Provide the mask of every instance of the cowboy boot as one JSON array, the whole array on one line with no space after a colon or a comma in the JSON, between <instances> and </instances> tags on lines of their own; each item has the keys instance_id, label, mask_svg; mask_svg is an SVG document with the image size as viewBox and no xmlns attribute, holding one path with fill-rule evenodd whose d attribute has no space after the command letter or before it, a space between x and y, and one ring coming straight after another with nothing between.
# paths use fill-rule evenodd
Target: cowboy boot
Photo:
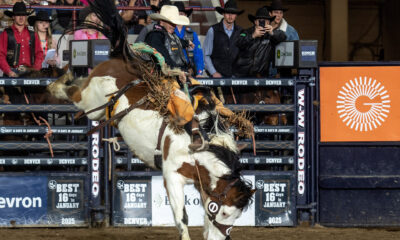
<instances>
[{"instance_id":1,"label":"cowboy boot","mask_svg":"<svg viewBox=\"0 0 400 240\"><path fill-rule=\"evenodd\" d=\"M195 115L192 120L192 128L191 141L192 143L188 146L191 151L194 152L203 151L208 149L209 145L208 141L207 141L200 130L199 120Z\"/></svg>"}]
</instances>

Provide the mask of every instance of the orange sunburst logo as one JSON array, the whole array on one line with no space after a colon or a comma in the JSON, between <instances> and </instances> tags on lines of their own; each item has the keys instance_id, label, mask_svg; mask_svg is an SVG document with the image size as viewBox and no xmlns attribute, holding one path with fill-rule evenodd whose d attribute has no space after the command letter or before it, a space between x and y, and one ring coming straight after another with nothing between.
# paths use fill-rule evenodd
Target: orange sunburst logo
<instances>
[{"instance_id":1,"label":"orange sunburst logo","mask_svg":"<svg viewBox=\"0 0 400 240\"><path fill-rule=\"evenodd\" d=\"M354 80L350 80L341 88L337 97L337 108L339 116L345 125L355 131L372 131L380 127L384 122L390 112L390 97L387 90L385 88L379 81L366 76L364 77L354 78Z\"/></svg>"}]
</instances>

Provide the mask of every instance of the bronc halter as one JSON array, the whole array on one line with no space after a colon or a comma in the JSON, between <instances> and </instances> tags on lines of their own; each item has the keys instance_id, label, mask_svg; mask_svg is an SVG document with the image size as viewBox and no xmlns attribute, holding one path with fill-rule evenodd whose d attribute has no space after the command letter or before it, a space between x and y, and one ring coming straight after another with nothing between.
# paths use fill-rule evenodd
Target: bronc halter
<instances>
[{"instance_id":1,"label":"bronc halter","mask_svg":"<svg viewBox=\"0 0 400 240\"><path fill-rule=\"evenodd\" d=\"M210 213L209 215L206 211L206 213L209 219L213 224L226 238L225 240L231 240L230 235L233 225L227 225L219 223L216 221L216 217L220 209L224 199L226 199L226 196L229 191L239 179L236 179L228 184L225 188L223 192L218 194L213 192L209 194L207 194L204 190L199 171L198 166L199 165L197 161L195 161L195 164L198 176L200 187L201 192L200 192L203 203L205 203L206 197L206 195L211 196L217 199L217 201L213 201L211 200L208 204L207 208Z\"/></svg>"}]
</instances>

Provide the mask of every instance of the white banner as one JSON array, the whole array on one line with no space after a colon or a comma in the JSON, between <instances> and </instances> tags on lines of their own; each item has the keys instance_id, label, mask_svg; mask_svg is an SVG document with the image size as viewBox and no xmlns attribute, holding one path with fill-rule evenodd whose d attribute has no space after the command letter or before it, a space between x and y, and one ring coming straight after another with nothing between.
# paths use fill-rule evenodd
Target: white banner
<instances>
[{"instance_id":1,"label":"white banner","mask_svg":"<svg viewBox=\"0 0 400 240\"><path fill-rule=\"evenodd\" d=\"M152 179L152 226L175 226L172 210L164 187L163 180L162 176L153 176ZM200 195L198 191L194 188L194 185L187 185L184 187L185 197L185 205L189 220L189 226L203 226L204 218L204 210L201 201ZM249 207L235 223L236 226L255 226L255 207L253 202ZM251 175L249 175L243 177L251 182L254 187L255 177Z\"/></svg>"}]
</instances>

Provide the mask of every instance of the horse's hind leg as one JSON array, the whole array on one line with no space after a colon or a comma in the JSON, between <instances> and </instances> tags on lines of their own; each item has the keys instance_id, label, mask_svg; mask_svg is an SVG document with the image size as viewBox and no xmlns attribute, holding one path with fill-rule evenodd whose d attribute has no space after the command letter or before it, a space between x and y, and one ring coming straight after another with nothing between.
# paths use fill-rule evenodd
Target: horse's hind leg
<instances>
[{"instance_id":1,"label":"horse's hind leg","mask_svg":"<svg viewBox=\"0 0 400 240\"><path fill-rule=\"evenodd\" d=\"M190 240L190 238L187 225L188 225L188 217L185 209L184 200L184 185L185 181L182 175L175 173L164 173L164 185L166 189L168 196L174 215L175 222L178 229L180 233L182 240ZM167 168L164 163L163 169Z\"/></svg>"}]
</instances>

